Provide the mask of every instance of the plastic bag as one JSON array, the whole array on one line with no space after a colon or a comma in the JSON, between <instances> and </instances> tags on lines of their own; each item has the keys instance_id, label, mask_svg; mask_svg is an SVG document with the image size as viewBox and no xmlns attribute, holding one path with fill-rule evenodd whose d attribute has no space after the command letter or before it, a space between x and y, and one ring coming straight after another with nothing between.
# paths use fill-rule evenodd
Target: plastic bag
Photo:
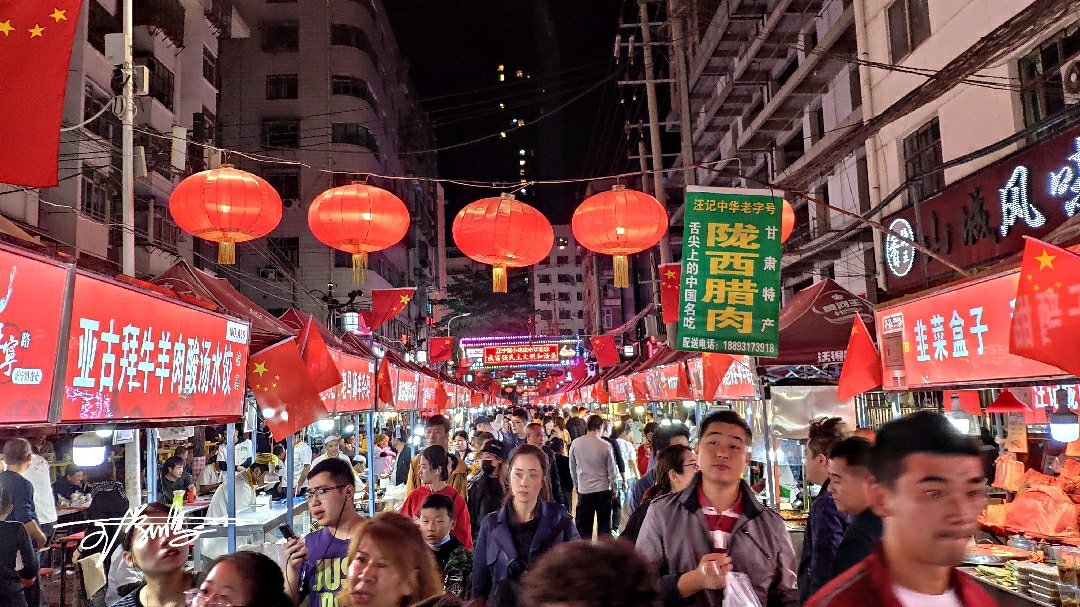
<instances>
[{"instance_id":1,"label":"plastic bag","mask_svg":"<svg viewBox=\"0 0 1080 607\"><path fill-rule=\"evenodd\" d=\"M727 573L723 599L723 607L762 607L757 595L747 574L732 571Z\"/></svg>"},{"instance_id":2,"label":"plastic bag","mask_svg":"<svg viewBox=\"0 0 1080 607\"><path fill-rule=\"evenodd\" d=\"M998 458L995 463L995 476L992 486L1011 491L1018 491L1023 484L1024 464L1016 460L1015 454L1011 453L1005 453Z\"/></svg>"}]
</instances>

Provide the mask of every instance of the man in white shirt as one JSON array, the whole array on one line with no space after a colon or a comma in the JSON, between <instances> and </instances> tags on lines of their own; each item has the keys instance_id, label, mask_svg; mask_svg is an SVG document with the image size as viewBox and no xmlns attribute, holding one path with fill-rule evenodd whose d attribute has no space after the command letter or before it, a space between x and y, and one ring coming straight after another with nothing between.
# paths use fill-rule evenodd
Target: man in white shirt
<instances>
[{"instance_id":1,"label":"man in white shirt","mask_svg":"<svg viewBox=\"0 0 1080 607\"><path fill-rule=\"evenodd\" d=\"M277 465L277 458L270 454L258 454L249 468L236 474L235 483L235 509L238 514L247 508L255 506L256 500L256 488L262 485L271 467ZM217 519L223 527L229 517L227 499L227 484L221 484L213 494L207 512L207 518L211 520ZM202 551L209 558L214 559L228 553L227 537L204 538ZM251 535L236 539L238 546L251 542Z\"/></svg>"},{"instance_id":2,"label":"man in white shirt","mask_svg":"<svg viewBox=\"0 0 1080 607\"><path fill-rule=\"evenodd\" d=\"M331 459L335 458L340 459L352 467L352 462L350 458L340 451L340 438L336 435L327 435L324 440L324 453L312 460L311 463L312 468L321 462L327 459Z\"/></svg>"},{"instance_id":3,"label":"man in white shirt","mask_svg":"<svg viewBox=\"0 0 1080 607\"><path fill-rule=\"evenodd\" d=\"M304 436L303 431L294 437L293 455L292 460L288 460L288 454L286 454L285 469L291 466L293 470L293 480L295 484L294 493L298 496L303 488L307 486L307 475L312 466L312 451L310 446Z\"/></svg>"},{"instance_id":4,"label":"man in white shirt","mask_svg":"<svg viewBox=\"0 0 1080 607\"><path fill-rule=\"evenodd\" d=\"M55 498L52 489L48 460L36 453L32 453L29 467L21 473L23 477L30 481L34 489L34 505L42 531L47 539L51 539L54 527L58 517L56 509Z\"/></svg>"},{"instance_id":5,"label":"man in white shirt","mask_svg":"<svg viewBox=\"0 0 1080 607\"><path fill-rule=\"evenodd\" d=\"M226 480L226 463L220 459L216 459L213 463L206 465L202 470L196 482L198 493L203 494L213 492Z\"/></svg>"}]
</instances>

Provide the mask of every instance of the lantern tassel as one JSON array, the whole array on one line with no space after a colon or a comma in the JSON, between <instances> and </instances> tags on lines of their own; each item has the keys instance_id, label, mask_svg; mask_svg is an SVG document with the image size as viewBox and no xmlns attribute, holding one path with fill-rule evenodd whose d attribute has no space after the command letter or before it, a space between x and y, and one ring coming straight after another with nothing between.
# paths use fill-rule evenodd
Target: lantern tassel
<instances>
[{"instance_id":1,"label":"lantern tassel","mask_svg":"<svg viewBox=\"0 0 1080 607\"><path fill-rule=\"evenodd\" d=\"M614 288L625 288L629 287L629 270L628 257L624 255L617 255L613 257L614 279Z\"/></svg>"},{"instance_id":2,"label":"lantern tassel","mask_svg":"<svg viewBox=\"0 0 1080 607\"><path fill-rule=\"evenodd\" d=\"M220 242L218 249L218 264L225 265L233 265L236 263L235 254L235 243L231 242Z\"/></svg>"},{"instance_id":3,"label":"lantern tassel","mask_svg":"<svg viewBox=\"0 0 1080 607\"><path fill-rule=\"evenodd\" d=\"M352 256L352 261L353 283L358 286L362 286L365 282L368 265L368 257L366 253L354 253Z\"/></svg>"},{"instance_id":4,"label":"lantern tassel","mask_svg":"<svg viewBox=\"0 0 1080 607\"><path fill-rule=\"evenodd\" d=\"M497 266L493 266L493 293L506 293L508 285L507 272L506 267Z\"/></svg>"}]
</instances>

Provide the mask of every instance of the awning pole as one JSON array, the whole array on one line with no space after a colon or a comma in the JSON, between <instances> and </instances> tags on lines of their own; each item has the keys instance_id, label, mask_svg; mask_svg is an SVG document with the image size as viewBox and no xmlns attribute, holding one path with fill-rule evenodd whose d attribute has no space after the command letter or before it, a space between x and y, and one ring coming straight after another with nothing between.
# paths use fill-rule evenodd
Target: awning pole
<instances>
[{"instance_id":1,"label":"awning pole","mask_svg":"<svg viewBox=\"0 0 1080 607\"><path fill-rule=\"evenodd\" d=\"M228 424L226 430L227 439L226 444L226 456L227 470L226 487L227 515L228 519L227 530L227 545L229 554L235 552L237 548L236 519L236 502L235 497L236 475L235 449L236 441L236 424Z\"/></svg>"},{"instance_id":2,"label":"awning pole","mask_svg":"<svg viewBox=\"0 0 1080 607\"><path fill-rule=\"evenodd\" d=\"M285 472L286 482L286 498L287 524L292 527L294 519L294 502L295 472L294 468L295 454L295 435L291 435L286 438L286 460L287 464Z\"/></svg>"},{"instance_id":3,"label":"awning pole","mask_svg":"<svg viewBox=\"0 0 1080 607\"><path fill-rule=\"evenodd\" d=\"M368 494L368 515L374 518L376 509L376 499L377 479L374 473L374 423L376 411L370 411L364 415L365 419L367 442L367 472L368 486L367 490ZM357 421L357 428L359 428L359 415Z\"/></svg>"},{"instance_id":4,"label":"awning pole","mask_svg":"<svg viewBox=\"0 0 1080 607\"><path fill-rule=\"evenodd\" d=\"M146 448L147 456L146 474L147 480L147 503L155 502L159 500L158 491L158 471L157 438L155 429L151 428L145 430L147 444ZM138 441L137 436L134 442L135 451L138 452ZM141 495L138 503L141 503Z\"/></svg>"}]
</instances>

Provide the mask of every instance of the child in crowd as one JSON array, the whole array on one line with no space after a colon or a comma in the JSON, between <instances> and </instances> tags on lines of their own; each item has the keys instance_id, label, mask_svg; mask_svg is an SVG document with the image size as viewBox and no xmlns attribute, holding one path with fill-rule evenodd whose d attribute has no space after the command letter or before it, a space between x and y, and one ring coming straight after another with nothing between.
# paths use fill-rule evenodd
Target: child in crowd
<instances>
[{"instance_id":1,"label":"child in crowd","mask_svg":"<svg viewBox=\"0 0 1080 607\"><path fill-rule=\"evenodd\" d=\"M419 524L425 541L432 550L443 577L445 589L463 601L468 600L471 589L472 555L460 540L451 533L455 526L454 500L444 494L430 494L422 503L419 515Z\"/></svg>"}]
</instances>

